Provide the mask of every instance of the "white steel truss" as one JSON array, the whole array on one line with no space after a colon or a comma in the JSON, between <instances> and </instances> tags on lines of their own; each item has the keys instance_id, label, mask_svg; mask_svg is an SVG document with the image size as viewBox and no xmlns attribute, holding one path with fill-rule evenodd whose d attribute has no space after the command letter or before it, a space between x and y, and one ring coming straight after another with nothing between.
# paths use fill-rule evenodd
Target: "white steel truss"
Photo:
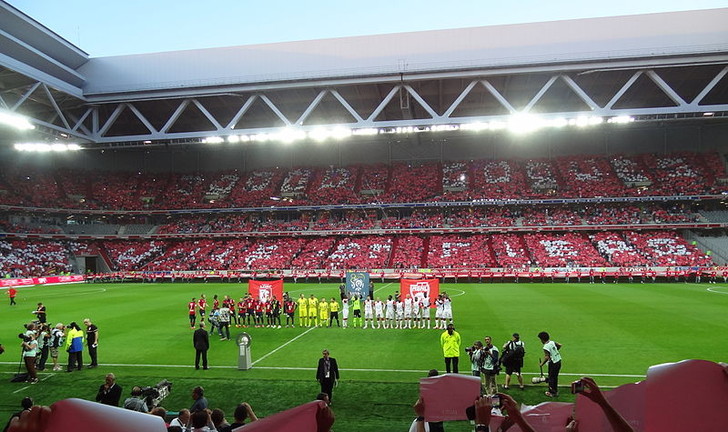
<instances>
[{"instance_id":1,"label":"white steel truss","mask_svg":"<svg viewBox=\"0 0 728 432\"><path fill-rule=\"evenodd\" d=\"M626 70L622 76L628 78L623 82L611 82L608 77L599 82L600 91L580 83L580 75L594 71L577 73L561 70L543 71L500 76L501 84L496 84L491 72L476 76L471 72L460 74L453 72L441 76L431 75L426 79L407 79L401 76L381 80L375 84L363 79L358 87L355 79L338 84L317 82L289 89L270 87L250 91L209 93L151 100L147 98L95 104L77 98L76 104L58 103L59 92L38 81L13 95L0 91L0 106L8 110L28 115L36 125L92 143L164 142L174 140L275 132L285 128L293 128L304 132L323 127L343 127L355 129L450 125L503 120L514 114L532 113L544 117L600 116L605 117L631 116L640 117L660 116L660 120L728 112L728 101L725 96L728 85L728 61L712 65L712 71L689 96L682 95L679 86L662 76L663 69L654 66ZM516 96L502 83L514 78L529 80L532 76L541 81L524 100L522 92ZM640 97L639 86L648 86L649 99L656 97L659 101L648 106L625 106L625 99ZM459 80L459 89L445 102L441 91L432 90L442 79ZM557 98L573 100L571 106L544 109L539 105L558 86ZM25 109L40 99L46 110ZM489 99L489 109L479 110L478 99ZM707 96L717 90L724 98L706 100ZM217 99L223 96L234 98L221 105ZM691 67L681 67L687 77L691 72ZM457 112L467 105L470 111L464 114ZM476 93L480 94L475 101L465 102ZM337 121L327 120L326 113L332 114ZM155 109L155 104L164 104L165 110ZM325 103L325 113L315 115ZM602 90L608 84L610 91Z\"/></svg>"}]
</instances>

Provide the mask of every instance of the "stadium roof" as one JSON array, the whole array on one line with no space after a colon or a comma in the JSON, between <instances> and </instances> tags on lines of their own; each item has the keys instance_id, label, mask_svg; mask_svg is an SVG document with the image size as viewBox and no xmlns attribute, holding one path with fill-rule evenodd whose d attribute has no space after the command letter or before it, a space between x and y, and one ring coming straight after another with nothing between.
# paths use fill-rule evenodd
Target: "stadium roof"
<instances>
[{"instance_id":1,"label":"stadium roof","mask_svg":"<svg viewBox=\"0 0 728 432\"><path fill-rule=\"evenodd\" d=\"M699 114L728 107L725 91L728 57L728 8L393 34L94 58L6 3L0 1L0 106L31 116L38 125L96 142L179 139L245 132L254 133L292 126L317 124L343 124L358 128L449 124L458 113L469 121L482 120L523 111L609 115L625 114L624 109L635 108L642 114ZM482 83L497 109L469 109L467 100ZM563 101L546 108L537 106L551 92ZM338 106L316 113L322 102ZM188 106L196 107L196 114L184 117ZM646 79L646 88L633 94ZM637 98L659 100L634 103ZM399 106L388 106L399 96Z\"/></svg>"}]
</instances>

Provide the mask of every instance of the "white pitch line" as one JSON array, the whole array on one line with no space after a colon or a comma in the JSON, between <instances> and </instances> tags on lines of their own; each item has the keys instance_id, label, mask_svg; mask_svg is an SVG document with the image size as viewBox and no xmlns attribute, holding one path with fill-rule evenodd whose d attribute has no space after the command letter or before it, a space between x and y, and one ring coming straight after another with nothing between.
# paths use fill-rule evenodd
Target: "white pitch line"
<instances>
[{"instance_id":1,"label":"white pitch line","mask_svg":"<svg viewBox=\"0 0 728 432\"><path fill-rule=\"evenodd\" d=\"M296 340L307 334L311 331L315 329L317 327L311 327L311 328L291 339L278 347L259 358L251 364L254 365L259 362L283 348Z\"/></svg>"},{"instance_id":2,"label":"white pitch line","mask_svg":"<svg viewBox=\"0 0 728 432\"><path fill-rule=\"evenodd\" d=\"M381 369L347 368L342 368L341 371L352 372L362 372L369 373L374 372L397 373L407 373L422 374L426 372L425 370ZM583 373L560 373L560 376L574 376L581 377L585 376L596 377L637 378L645 378L647 375L621 374ZM149 364L131 364L105 363L99 365L106 367L140 367L175 368L190 368L194 366L190 365L171 365ZM268 370L315 371L317 368L303 367L293 367L259 366L255 369ZM237 366L229 365L222 366L210 366L210 368L219 369L237 369ZM537 376L541 374L537 372L523 372L523 375L532 375ZM48 379L54 375L49 374L44 380ZM15 364L8 362L3 362L2 364ZM3 372L7 374L15 372ZM314 329L312 327L309 331Z\"/></svg>"},{"instance_id":3,"label":"white pitch line","mask_svg":"<svg viewBox=\"0 0 728 432\"><path fill-rule=\"evenodd\" d=\"M709 292L720 294L728 294L728 292L718 291L717 291L713 288L707 288L706 290Z\"/></svg>"}]
</instances>

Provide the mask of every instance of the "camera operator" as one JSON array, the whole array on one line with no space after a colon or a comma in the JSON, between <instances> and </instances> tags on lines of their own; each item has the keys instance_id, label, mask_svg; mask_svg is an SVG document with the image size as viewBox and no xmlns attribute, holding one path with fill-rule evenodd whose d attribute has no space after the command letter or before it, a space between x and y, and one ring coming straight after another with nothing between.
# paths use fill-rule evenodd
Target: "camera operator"
<instances>
[{"instance_id":1,"label":"camera operator","mask_svg":"<svg viewBox=\"0 0 728 432\"><path fill-rule=\"evenodd\" d=\"M36 334L33 332L26 332L26 334L19 334L18 337L24 341L21 343L23 358L28 375L28 382L34 384L38 382L35 365L36 359L38 352L38 344L36 340Z\"/></svg>"},{"instance_id":2,"label":"camera operator","mask_svg":"<svg viewBox=\"0 0 728 432\"><path fill-rule=\"evenodd\" d=\"M133 386L131 393L131 397L127 398L124 402L123 407L130 410L147 413L149 412L149 408L148 408L146 403L142 397L142 389L138 386Z\"/></svg>"},{"instance_id":3,"label":"camera operator","mask_svg":"<svg viewBox=\"0 0 728 432\"><path fill-rule=\"evenodd\" d=\"M497 391L497 386L496 377L498 373L498 360L499 352L497 348L492 344L492 340L490 336L486 336L484 339L485 343L483 350L484 359L482 363L483 365L482 371L485 376L485 386L486 394L495 395Z\"/></svg>"},{"instance_id":4,"label":"camera operator","mask_svg":"<svg viewBox=\"0 0 728 432\"><path fill-rule=\"evenodd\" d=\"M483 358L483 352L482 350L483 346L482 341L476 340L471 347L465 348L466 353L470 356L472 375L477 377L481 377L481 370Z\"/></svg>"}]
</instances>

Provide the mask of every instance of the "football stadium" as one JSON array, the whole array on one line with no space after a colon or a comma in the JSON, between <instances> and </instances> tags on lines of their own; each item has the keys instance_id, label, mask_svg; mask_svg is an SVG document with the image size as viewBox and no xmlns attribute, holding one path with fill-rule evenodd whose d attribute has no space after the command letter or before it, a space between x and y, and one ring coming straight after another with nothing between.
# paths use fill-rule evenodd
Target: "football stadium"
<instances>
[{"instance_id":1,"label":"football stadium","mask_svg":"<svg viewBox=\"0 0 728 432\"><path fill-rule=\"evenodd\" d=\"M195 430L352 431L444 430L513 431L726 431L728 392L728 252L728 8L466 28L103 57L93 57L10 4L0 1L0 281L4 304L0 326L0 422L34 404L28 415L45 416L37 431ZM187 408L208 418L210 429L177 420ZM227 424L197 409L201 401ZM125 409L141 400L146 409Z\"/></svg>"}]
</instances>

